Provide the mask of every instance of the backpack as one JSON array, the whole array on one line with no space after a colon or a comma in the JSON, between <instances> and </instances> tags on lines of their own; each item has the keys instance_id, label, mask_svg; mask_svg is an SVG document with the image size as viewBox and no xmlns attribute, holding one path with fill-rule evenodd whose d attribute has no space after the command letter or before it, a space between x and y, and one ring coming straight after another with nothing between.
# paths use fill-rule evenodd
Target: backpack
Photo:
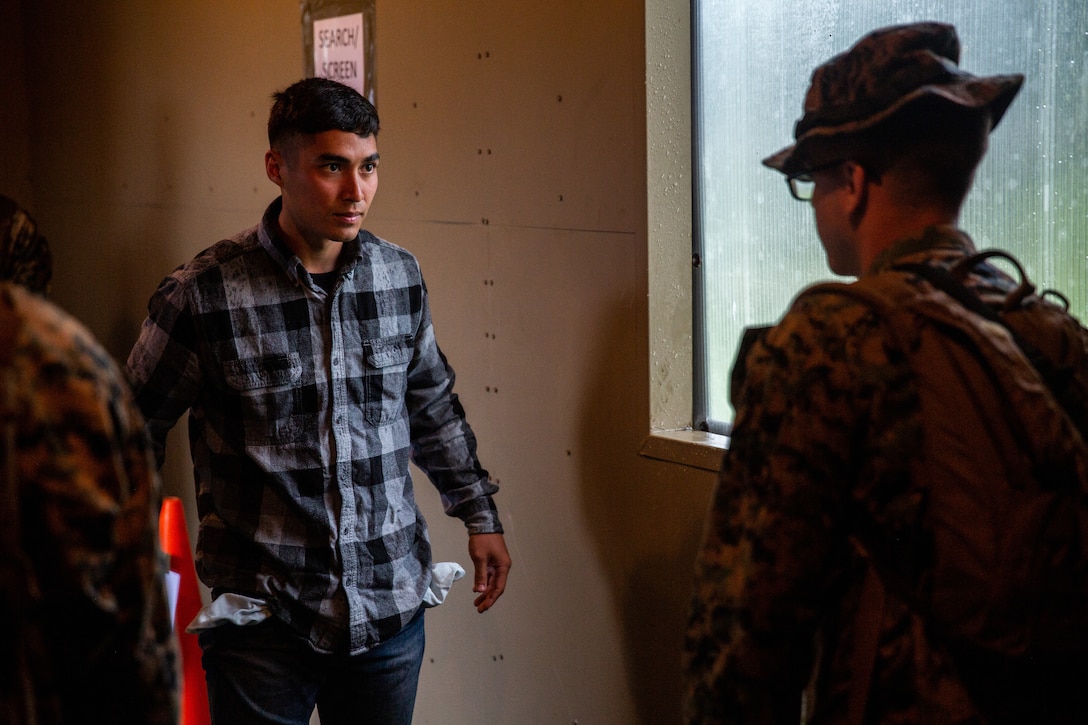
<instances>
[{"instance_id":1,"label":"backpack","mask_svg":"<svg viewBox=\"0 0 1088 725\"><path fill-rule=\"evenodd\" d=\"M922 618L932 639L962 656L960 670L991 666L994 677L980 676L992 690L1000 680L1014 688L1029 679L1024 673L1065 671L1067 663L1084 661L1088 652L1088 412L1088 353L1084 328L1061 307L1036 294L1018 262L1004 252L988 251L964 258L948 269L924 264L903 265L851 284L829 283L812 286L801 295L837 294L860 300L885 322L893 343L907 358L917 386L924 427L922 445L911 465L912 481L923 489L927 504L919 542L896 542L876 531L856 531L858 549L869 560L871 573L862 587L862 609L852 658L862 681L853 683L851 708L855 722L862 722L885 593L901 598ZM994 308L961 282L970 272L999 273L985 261L996 255L1010 260L1020 272L1020 285ZM903 570L903 545L915 559L913 567Z\"/></svg>"}]
</instances>

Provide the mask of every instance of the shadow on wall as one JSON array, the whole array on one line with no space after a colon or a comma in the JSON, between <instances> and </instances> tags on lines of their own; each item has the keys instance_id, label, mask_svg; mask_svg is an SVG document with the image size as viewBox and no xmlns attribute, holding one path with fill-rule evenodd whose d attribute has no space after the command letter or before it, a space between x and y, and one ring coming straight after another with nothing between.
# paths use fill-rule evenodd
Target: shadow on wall
<instances>
[{"instance_id":1,"label":"shadow on wall","mask_svg":"<svg viewBox=\"0 0 1088 725\"><path fill-rule=\"evenodd\" d=\"M581 468L582 500L603 567L607 574L618 621L623 625L626 675L640 721L646 725L665 725L681 721L681 650L694 561L715 474L644 458L637 453L648 428L649 408L647 367L632 361L647 361L645 308L634 297L615 301L597 338L596 366L587 383L580 438L583 450L604 450L618 453L606 456L583 456Z\"/></svg>"},{"instance_id":2,"label":"shadow on wall","mask_svg":"<svg viewBox=\"0 0 1088 725\"><path fill-rule=\"evenodd\" d=\"M40 80L27 86L35 132L32 136L35 188L40 218L56 254L54 300L93 330L111 356L123 364L137 335L147 300L160 279L178 263L165 260L172 240L179 235L169 211L181 205L178 190L184 164L176 128L163 128L171 113L170 102L159 99L167 92L154 84L149 88L128 56L126 43L137 33L102 3L73 4L64 11L64 23L58 23L60 11L50 3L24 3L27 38L52 37L56 44L29 43L26 61ZM73 158L87 158L90 149L94 178L73 184L71 175L54 171L71 167ZM66 53L56 54L48 45L66 47Z\"/></svg>"},{"instance_id":3,"label":"shadow on wall","mask_svg":"<svg viewBox=\"0 0 1088 725\"><path fill-rule=\"evenodd\" d=\"M162 99L156 103L149 140L150 148L141 150L154 158L148 162L154 170L157 189L152 202L133 204L123 211L127 219L118 222L119 235L111 247L110 269L122 271L113 282L116 299L106 346L121 362L125 361L139 334L146 312L147 303L163 278L185 260L175 253L182 233L176 223L176 214L167 211L186 206L179 189L184 173L184 159L174 134L169 131L169 120L181 112ZM120 179L122 194L128 195L136 191L130 187L139 180Z\"/></svg>"}]
</instances>

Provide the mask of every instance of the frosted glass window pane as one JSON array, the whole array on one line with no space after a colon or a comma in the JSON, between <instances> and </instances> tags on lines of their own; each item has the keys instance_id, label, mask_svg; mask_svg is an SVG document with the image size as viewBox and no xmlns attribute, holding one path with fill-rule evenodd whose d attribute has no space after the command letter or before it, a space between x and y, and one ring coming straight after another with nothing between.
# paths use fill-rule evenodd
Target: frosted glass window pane
<instances>
[{"instance_id":1,"label":"frosted glass window pane","mask_svg":"<svg viewBox=\"0 0 1088 725\"><path fill-rule=\"evenodd\" d=\"M696 349L701 351L703 399L696 402L711 430L723 431L733 416L728 395L729 374L743 328L776 322L803 285L834 278L827 267L809 205L792 200L781 175L762 166L759 160L790 143L812 70L874 28L906 22L938 20L955 24L962 44L961 67L978 75L1024 72L1026 83L992 138L960 220L980 248L1001 247L1018 256L1039 288L1056 288L1068 296L1075 316L1088 320L1088 23L1088 4L1082 0L885 0L865 4L843 0L693 0L694 35L695 159L697 280Z\"/></svg>"}]
</instances>

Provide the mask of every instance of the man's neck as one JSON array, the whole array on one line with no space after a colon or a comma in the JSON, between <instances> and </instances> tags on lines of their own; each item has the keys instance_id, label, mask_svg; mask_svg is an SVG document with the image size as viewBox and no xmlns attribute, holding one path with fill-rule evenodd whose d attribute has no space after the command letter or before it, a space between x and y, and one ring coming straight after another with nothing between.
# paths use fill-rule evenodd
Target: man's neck
<instances>
[{"instance_id":1,"label":"man's neck","mask_svg":"<svg viewBox=\"0 0 1088 725\"><path fill-rule=\"evenodd\" d=\"M284 243L299 259L306 270L312 274L328 273L335 270L341 253L343 249L343 243L326 240L308 240L296 235L290 234L284 230L281 220L277 224L280 237Z\"/></svg>"},{"instance_id":2,"label":"man's neck","mask_svg":"<svg viewBox=\"0 0 1088 725\"><path fill-rule=\"evenodd\" d=\"M291 244L292 249L299 258L305 268L312 274L320 274L335 271L343 247L342 243L326 242L322 247L316 248L305 244L296 246Z\"/></svg>"},{"instance_id":3,"label":"man's neck","mask_svg":"<svg viewBox=\"0 0 1088 725\"><path fill-rule=\"evenodd\" d=\"M958 225L958 216L936 208L907 208L895 206L875 207L870 211L877 213L866 214L858 230L860 272L865 275L871 268L875 260L888 248L901 239L919 235L927 228L940 225Z\"/></svg>"}]
</instances>

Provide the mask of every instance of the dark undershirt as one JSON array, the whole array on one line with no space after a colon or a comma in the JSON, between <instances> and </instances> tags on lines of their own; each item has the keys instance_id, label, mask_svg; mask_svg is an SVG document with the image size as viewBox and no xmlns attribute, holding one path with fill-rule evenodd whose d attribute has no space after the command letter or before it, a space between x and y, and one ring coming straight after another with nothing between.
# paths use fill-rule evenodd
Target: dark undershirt
<instances>
[{"instance_id":1,"label":"dark undershirt","mask_svg":"<svg viewBox=\"0 0 1088 725\"><path fill-rule=\"evenodd\" d=\"M311 273L311 276L315 284L322 288L327 294L331 295L337 278L337 271L333 271L324 273Z\"/></svg>"}]
</instances>

